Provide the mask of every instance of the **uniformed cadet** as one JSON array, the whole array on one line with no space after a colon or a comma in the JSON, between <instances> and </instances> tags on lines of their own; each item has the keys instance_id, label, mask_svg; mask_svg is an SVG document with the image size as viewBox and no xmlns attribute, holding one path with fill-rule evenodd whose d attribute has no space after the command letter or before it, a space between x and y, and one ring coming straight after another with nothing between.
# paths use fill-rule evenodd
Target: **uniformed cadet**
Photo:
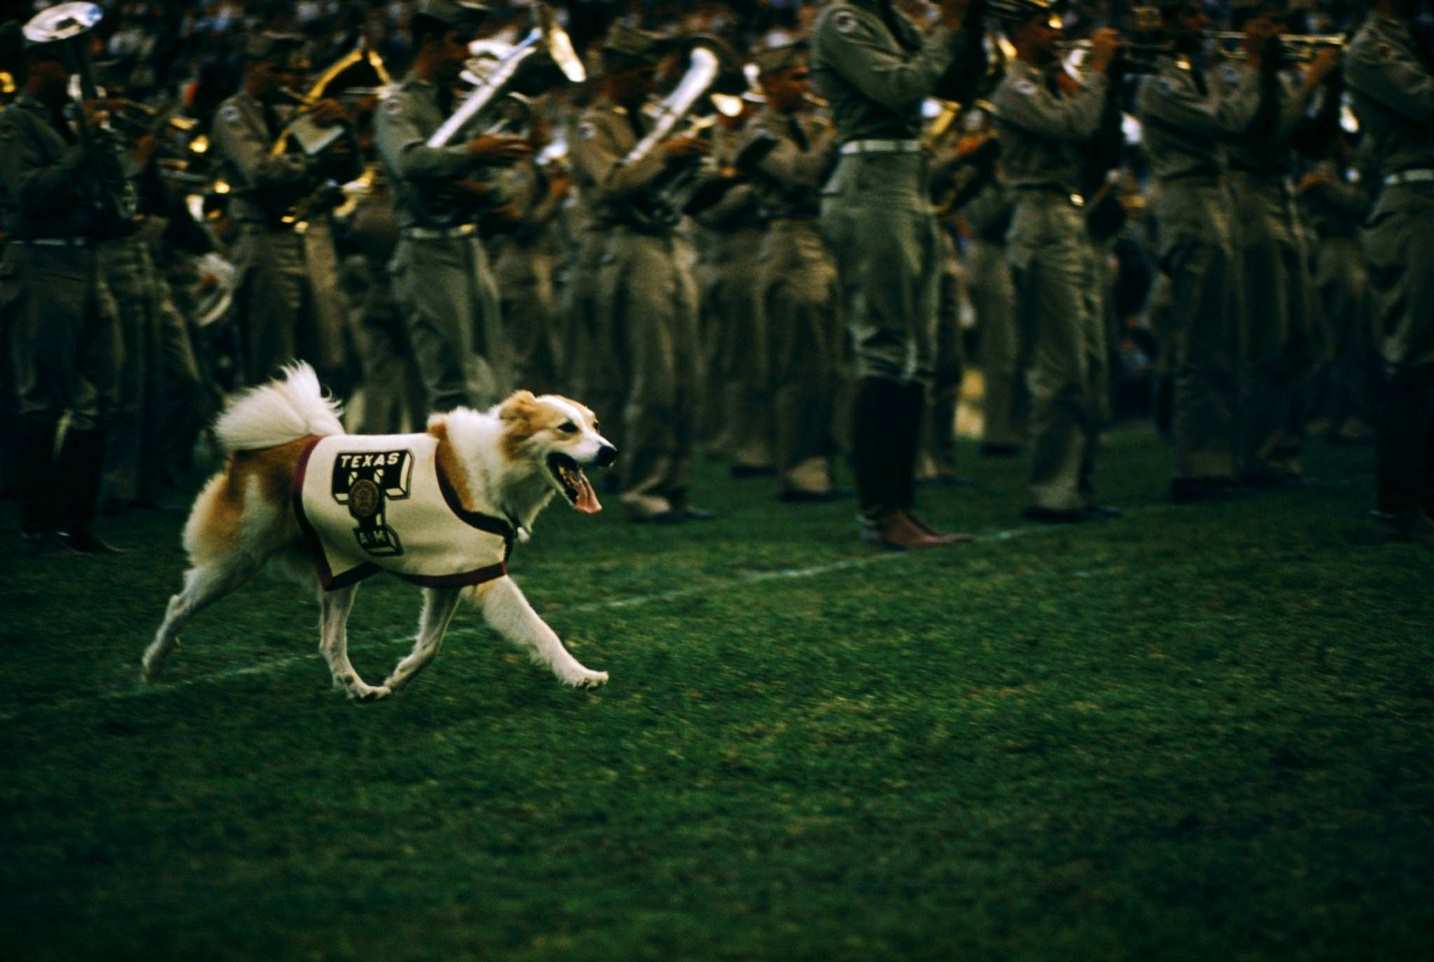
<instances>
[{"instance_id":1,"label":"uniformed cadet","mask_svg":"<svg viewBox=\"0 0 1434 962\"><path fill-rule=\"evenodd\" d=\"M1119 46L1117 32L1106 27L1093 34L1087 72L1080 84L1058 81L1060 24L1045 0L1028 0L1027 13L1012 26L1017 56L992 99L1002 148L1002 168L1015 205L1007 252L1015 275L1019 321L1027 342L1031 456L1028 519L1058 523L1101 519L1117 513L1094 501L1093 475L1096 450L1105 414L1105 374L1107 351L1103 319L1095 315L1086 290L1096 283L1082 206L1083 149L1099 129L1108 94L1106 72Z\"/></svg>"},{"instance_id":2,"label":"uniformed cadet","mask_svg":"<svg viewBox=\"0 0 1434 962\"><path fill-rule=\"evenodd\" d=\"M59 44L40 44L25 49L23 93L0 114L0 208L3 212L10 272L18 284L18 300L10 307L10 377L18 396L19 430L15 450L18 460L22 542L32 556L65 552L114 553L93 529L105 449L107 419L113 403L120 344L116 319L103 302L95 242L134 216L132 188L124 178L118 145L104 125L104 114L86 103L88 137L80 140L66 117L68 71ZM68 424L58 455L55 451L59 421L68 414Z\"/></svg>"},{"instance_id":3,"label":"uniformed cadet","mask_svg":"<svg viewBox=\"0 0 1434 962\"><path fill-rule=\"evenodd\" d=\"M1246 61L1242 70L1231 63L1215 75L1225 96L1239 100L1259 97L1262 84L1276 83L1277 107L1268 123L1260 122L1231 145L1229 157L1234 210L1240 212L1234 233L1239 264L1240 330L1239 465L1242 483L1255 487L1281 486L1300 482L1303 427L1297 405L1299 392L1313 362L1308 300L1309 280L1305 250L1301 242L1290 177L1293 171L1296 139L1303 139L1311 97L1338 62L1332 51L1323 53L1303 74L1282 68L1277 43L1270 42L1283 28L1284 0L1237 0L1232 25L1247 32Z\"/></svg>"},{"instance_id":4,"label":"uniformed cadet","mask_svg":"<svg viewBox=\"0 0 1434 962\"><path fill-rule=\"evenodd\" d=\"M1359 228L1369 213L1371 197L1367 184L1349 181L1349 158L1347 152L1322 162L1304 175L1299 188L1301 208L1312 235L1315 306L1320 329L1318 358L1309 430L1337 443L1358 444L1371 438L1372 398L1377 375L1372 304L1368 273L1359 242Z\"/></svg>"},{"instance_id":5,"label":"uniformed cadet","mask_svg":"<svg viewBox=\"0 0 1434 962\"><path fill-rule=\"evenodd\" d=\"M753 176L768 229L760 249L756 304L762 330L767 334L774 457L779 479L779 499L790 502L820 502L844 495L833 486L831 463L834 450L832 431L838 384L838 356L845 333L837 307L836 267L820 228L820 190L836 161L836 131L832 125L819 121L809 108L808 45L801 43L763 50L755 56L766 106L753 125L753 134L774 144L757 165Z\"/></svg>"},{"instance_id":6,"label":"uniformed cadet","mask_svg":"<svg viewBox=\"0 0 1434 962\"><path fill-rule=\"evenodd\" d=\"M570 173L558 166L542 166L531 156L512 166L503 179L503 194L510 200L515 220L500 242L493 269L500 293L501 313L511 346L514 383L540 394L571 390L561 379L561 355L565 347L560 331L555 278L558 251L553 229L571 187ZM548 145L546 122L536 113L530 121L528 141L535 154Z\"/></svg>"},{"instance_id":7,"label":"uniformed cadet","mask_svg":"<svg viewBox=\"0 0 1434 962\"><path fill-rule=\"evenodd\" d=\"M752 185L742 182L697 216L701 246L698 273L700 284L700 324L704 363L701 418L710 438L709 454L731 459L730 474L735 478L771 477L775 473L773 449L774 417L771 394L771 335L756 305L765 229L760 196ZM712 136L712 162L717 168L730 168L750 134L748 128L756 108L744 97L743 112L734 117L719 115Z\"/></svg>"},{"instance_id":8,"label":"uniformed cadet","mask_svg":"<svg viewBox=\"0 0 1434 962\"><path fill-rule=\"evenodd\" d=\"M1144 126L1144 141L1155 181L1155 211L1159 224L1159 262L1171 285L1165 344L1173 380L1173 425L1174 469L1169 491L1173 500L1184 503L1231 495L1237 478L1237 266L1235 262L1233 213L1223 158L1227 144L1248 133L1273 98L1270 84L1256 86L1256 96L1218 98L1213 94L1203 53L1207 16L1198 0L1164 0L1159 6L1174 56L1162 58L1157 72L1142 82L1137 108Z\"/></svg>"},{"instance_id":9,"label":"uniformed cadet","mask_svg":"<svg viewBox=\"0 0 1434 962\"><path fill-rule=\"evenodd\" d=\"M1378 311L1382 353L1388 372L1376 429L1378 505L1396 536L1434 546L1434 70L1434 52L1421 46L1412 27L1420 5L1412 0L1375 0L1373 12L1349 47L1345 77L1365 136L1372 140L1385 174L1383 189L1363 236Z\"/></svg>"},{"instance_id":10,"label":"uniformed cadet","mask_svg":"<svg viewBox=\"0 0 1434 962\"><path fill-rule=\"evenodd\" d=\"M816 89L829 100L840 142L838 165L823 191L822 224L836 260L843 313L853 337L857 365L851 441L863 541L895 549L935 547L961 539L936 533L914 515L914 476L928 389L934 374L934 334L939 303L940 243L928 191L928 164L920 139L923 128L922 101L930 96L966 101L985 68L982 23L963 24L967 2L948 0L939 5L939 22L922 32L887 0L842 0L824 7L814 27L811 67Z\"/></svg>"},{"instance_id":11,"label":"uniformed cadet","mask_svg":"<svg viewBox=\"0 0 1434 962\"><path fill-rule=\"evenodd\" d=\"M443 147L429 147L426 142L456 108L451 94L467 56L467 43L473 39L487 11L483 4L451 0L424 0L416 6L410 29L416 56L409 74L380 107L374 122L379 151L396 198L400 239L391 267L394 294L408 326L410 342L423 377L429 410L447 410L460 405L484 407L496 402L508 389L509 365L497 290L486 251L475 225L486 210L502 205L490 168L510 164L532 153L526 142L514 136L484 135Z\"/></svg>"},{"instance_id":12,"label":"uniformed cadet","mask_svg":"<svg viewBox=\"0 0 1434 962\"><path fill-rule=\"evenodd\" d=\"M622 502L633 521L674 522L711 516L690 506L688 487L699 373L696 286L677 231L680 215L657 190L677 166L694 161L707 146L687 134L671 137L641 157L632 153L648 131L641 107L655 86L657 70L668 49L659 36L617 24L604 40L602 94L582 115L572 149L575 176L590 201L596 227L607 234L596 301L601 318L594 353L606 352L622 368L616 374L627 387L626 405L620 415L599 411L599 417L621 416L623 424L619 471Z\"/></svg>"},{"instance_id":13,"label":"uniformed cadet","mask_svg":"<svg viewBox=\"0 0 1434 962\"><path fill-rule=\"evenodd\" d=\"M1016 317L1015 294L1005 242L1014 210L1009 192L994 170L960 211L971 235L967 250L969 291L979 338L979 358L984 392L982 409L983 419L980 453L985 457L1000 458L1017 456L1025 436L1025 392L1021 378L1021 345Z\"/></svg>"},{"instance_id":14,"label":"uniformed cadet","mask_svg":"<svg viewBox=\"0 0 1434 962\"><path fill-rule=\"evenodd\" d=\"M344 365L343 316L337 288L338 275L327 206L316 202L325 182L344 182L357 174L356 154L344 138L312 158L293 145L283 154L273 152L283 130L279 108L308 67L303 36L262 31L247 38L242 90L219 105L210 135L233 195L231 212L241 229L234 256L243 277L238 295L243 383L256 384L269 380L282 365L298 357L311 361L328 384L338 377ZM336 101L324 100L310 108L310 118L321 127L341 123L346 113Z\"/></svg>"}]
</instances>

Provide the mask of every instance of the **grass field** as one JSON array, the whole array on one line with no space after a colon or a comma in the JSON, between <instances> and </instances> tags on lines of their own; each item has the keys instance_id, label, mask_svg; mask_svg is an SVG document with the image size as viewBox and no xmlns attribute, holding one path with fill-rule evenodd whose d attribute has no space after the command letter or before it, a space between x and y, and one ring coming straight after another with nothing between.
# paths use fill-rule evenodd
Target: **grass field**
<instances>
[{"instance_id":1,"label":"grass field","mask_svg":"<svg viewBox=\"0 0 1434 962\"><path fill-rule=\"evenodd\" d=\"M182 570L177 513L122 519L106 531L137 551L121 559L2 563L0 617L8 696L0 710L0 960L888 960L925 959L1434 960L1434 553L1377 542L1367 520L1370 451L1314 448L1308 487L1212 507L1176 508L1162 500L1168 456L1155 436L1130 430L1112 435L1099 478L1105 498L1129 509L1122 521L1059 531L1020 524L1022 464L965 461L978 486L923 494L931 520L980 533L977 544L922 556L875 555L855 542L851 505L782 507L765 481L730 482L717 464L699 465L699 503L722 512L721 522L657 530L623 524L615 505L594 520L552 507L516 558L514 575L582 662L613 675L597 693L569 691L494 638L465 610L435 666L399 698L357 706L329 689L310 599L278 580L252 585L195 620L161 685L140 688L136 663ZM418 614L415 590L378 579L362 588L350 632L355 665L374 681L406 650Z\"/></svg>"}]
</instances>

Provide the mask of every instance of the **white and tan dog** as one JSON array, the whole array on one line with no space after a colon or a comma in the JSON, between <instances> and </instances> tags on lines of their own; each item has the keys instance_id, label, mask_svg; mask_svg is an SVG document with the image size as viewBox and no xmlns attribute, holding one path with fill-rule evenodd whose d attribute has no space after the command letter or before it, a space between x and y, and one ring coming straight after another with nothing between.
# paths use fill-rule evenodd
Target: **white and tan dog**
<instances>
[{"instance_id":1,"label":"white and tan dog","mask_svg":"<svg viewBox=\"0 0 1434 962\"><path fill-rule=\"evenodd\" d=\"M225 470L211 479L195 501L182 537L191 565L142 661L142 679L154 680L190 617L243 584L270 561L280 563L319 591L320 647L336 685L356 699L378 699L397 691L433 659L464 592L479 605L488 624L572 686L591 687L605 683L609 675L587 669L572 656L506 573L506 559L515 541L527 541L535 518L556 493L583 514L602 509L582 468L611 466L617 450L598 433L593 412L572 400L520 391L486 413L463 408L430 417L426 433L381 437L344 435L337 404L324 396L314 372L306 363L288 367L283 378L243 394L219 419L216 431L228 454ZM359 579L385 568L422 586L424 601L415 646L378 687L364 683L347 655L346 625Z\"/></svg>"}]
</instances>

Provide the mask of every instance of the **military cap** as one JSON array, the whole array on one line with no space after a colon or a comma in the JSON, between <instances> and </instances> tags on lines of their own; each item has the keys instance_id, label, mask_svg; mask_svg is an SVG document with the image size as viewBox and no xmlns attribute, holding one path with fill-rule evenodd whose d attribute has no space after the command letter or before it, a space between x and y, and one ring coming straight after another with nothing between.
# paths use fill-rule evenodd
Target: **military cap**
<instances>
[{"instance_id":1,"label":"military cap","mask_svg":"<svg viewBox=\"0 0 1434 962\"><path fill-rule=\"evenodd\" d=\"M475 0L418 0L413 9L414 16L422 16L445 24L454 29L464 30L478 28L489 12L487 5Z\"/></svg>"},{"instance_id":2,"label":"military cap","mask_svg":"<svg viewBox=\"0 0 1434 962\"><path fill-rule=\"evenodd\" d=\"M603 58L607 63L620 62L630 64L657 64L671 48L667 39L656 33L629 27L618 22L610 30L602 45Z\"/></svg>"},{"instance_id":3,"label":"military cap","mask_svg":"<svg viewBox=\"0 0 1434 962\"><path fill-rule=\"evenodd\" d=\"M758 51L754 55L754 60L758 67L760 74L765 75L774 74L806 64L809 44L805 41L798 41L793 43L771 47Z\"/></svg>"},{"instance_id":4,"label":"military cap","mask_svg":"<svg viewBox=\"0 0 1434 962\"><path fill-rule=\"evenodd\" d=\"M274 63L282 66L306 69L308 65L305 49L307 41L304 35L271 31L261 31L250 35L245 42L245 56L250 60Z\"/></svg>"},{"instance_id":5,"label":"military cap","mask_svg":"<svg viewBox=\"0 0 1434 962\"><path fill-rule=\"evenodd\" d=\"M1022 24L1038 16L1048 17L1056 13L1056 4L1051 0L1000 0L990 6L990 11L1010 26Z\"/></svg>"}]
</instances>

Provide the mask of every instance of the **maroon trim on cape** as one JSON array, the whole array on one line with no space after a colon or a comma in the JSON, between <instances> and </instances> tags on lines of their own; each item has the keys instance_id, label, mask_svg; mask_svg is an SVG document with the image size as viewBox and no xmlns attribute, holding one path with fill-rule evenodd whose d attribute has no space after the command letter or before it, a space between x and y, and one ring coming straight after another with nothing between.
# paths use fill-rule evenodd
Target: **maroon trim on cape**
<instances>
[{"instance_id":1,"label":"maroon trim on cape","mask_svg":"<svg viewBox=\"0 0 1434 962\"><path fill-rule=\"evenodd\" d=\"M504 537L505 553L503 562L452 575L434 576L390 572L406 581L425 587L465 587L484 583L507 575L506 562L511 553L515 537L514 528L504 520L469 510L463 506L437 459L435 450L435 474L442 494L447 505L459 519L473 527ZM295 471L292 490L292 503L301 532L313 557L321 585L325 591L334 591L354 585L376 574L388 570L373 562L366 562L337 576L331 570L320 538L304 512L302 496L307 469L313 450L323 440L324 436L313 436L300 455Z\"/></svg>"}]
</instances>

